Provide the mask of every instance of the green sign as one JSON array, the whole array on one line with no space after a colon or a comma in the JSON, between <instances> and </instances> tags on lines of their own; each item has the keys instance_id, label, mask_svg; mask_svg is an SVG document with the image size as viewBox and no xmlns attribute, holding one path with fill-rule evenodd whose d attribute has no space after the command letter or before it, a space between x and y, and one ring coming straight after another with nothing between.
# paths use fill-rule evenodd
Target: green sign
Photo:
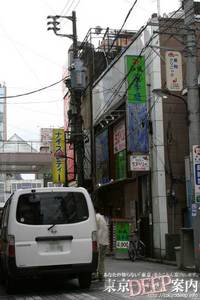
<instances>
[{"instance_id":1,"label":"green sign","mask_svg":"<svg viewBox=\"0 0 200 300\"><path fill-rule=\"evenodd\" d=\"M130 228L130 224L127 222L118 222L115 224L116 242L116 253L127 253L128 251L129 240Z\"/></svg>"},{"instance_id":2,"label":"green sign","mask_svg":"<svg viewBox=\"0 0 200 300\"><path fill-rule=\"evenodd\" d=\"M126 178L126 150L123 150L121 151L116 154L115 155L115 179L121 179Z\"/></svg>"},{"instance_id":3,"label":"green sign","mask_svg":"<svg viewBox=\"0 0 200 300\"><path fill-rule=\"evenodd\" d=\"M128 90L128 103L146 103L146 90L145 69L145 60L144 56L125 56L127 69L128 78L127 76Z\"/></svg>"},{"instance_id":4,"label":"green sign","mask_svg":"<svg viewBox=\"0 0 200 300\"><path fill-rule=\"evenodd\" d=\"M195 197L195 201L196 203L200 203L200 195L196 195Z\"/></svg>"}]
</instances>

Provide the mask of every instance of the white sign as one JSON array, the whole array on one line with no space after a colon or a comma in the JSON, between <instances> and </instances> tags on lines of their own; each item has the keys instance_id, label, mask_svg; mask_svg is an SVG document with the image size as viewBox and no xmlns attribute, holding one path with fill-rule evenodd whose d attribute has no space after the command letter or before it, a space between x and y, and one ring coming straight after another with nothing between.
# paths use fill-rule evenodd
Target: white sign
<instances>
[{"instance_id":1,"label":"white sign","mask_svg":"<svg viewBox=\"0 0 200 300\"><path fill-rule=\"evenodd\" d=\"M124 248L125 249L129 247L129 241L117 241L116 244L116 248Z\"/></svg>"},{"instance_id":2,"label":"white sign","mask_svg":"<svg viewBox=\"0 0 200 300\"><path fill-rule=\"evenodd\" d=\"M195 194L195 202L200 202L200 145L197 145L193 146L193 162L194 178Z\"/></svg>"},{"instance_id":3,"label":"white sign","mask_svg":"<svg viewBox=\"0 0 200 300\"><path fill-rule=\"evenodd\" d=\"M130 170L133 171L149 171L150 167L149 166L149 155L131 155L130 158Z\"/></svg>"},{"instance_id":4,"label":"white sign","mask_svg":"<svg viewBox=\"0 0 200 300\"><path fill-rule=\"evenodd\" d=\"M113 128L113 138L114 150L114 154L115 154L125 149L126 147L126 145L125 140L126 142L125 135L125 125L124 121L122 121Z\"/></svg>"},{"instance_id":5,"label":"white sign","mask_svg":"<svg viewBox=\"0 0 200 300\"><path fill-rule=\"evenodd\" d=\"M166 69L166 77L167 89L170 91L180 91L183 89L183 85L182 66L182 57L180 52L174 51L166 51L165 55Z\"/></svg>"}]
</instances>

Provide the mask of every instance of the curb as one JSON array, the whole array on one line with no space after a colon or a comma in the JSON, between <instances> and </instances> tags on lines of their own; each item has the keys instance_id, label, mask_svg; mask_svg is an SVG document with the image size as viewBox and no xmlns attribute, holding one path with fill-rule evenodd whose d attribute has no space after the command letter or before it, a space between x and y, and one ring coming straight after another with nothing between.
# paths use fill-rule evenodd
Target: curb
<instances>
[{"instance_id":1,"label":"curb","mask_svg":"<svg viewBox=\"0 0 200 300\"><path fill-rule=\"evenodd\" d=\"M147 257L145 257L144 261L143 259L144 263L146 261L148 262L157 263L169 265L176 266L177 266L178 268L177 263L176 261L171 261L162 259ZM106 257L112 258L118 260L129 260L129 258L127 257L118 257L118 258L114 256L116 255L112 254L108 253L110 254L106 254Z\"/></svg>"},{"instance_id":2,"label":"curb","mask_svg":"<svg viewBox=\"0 0 200 300\"><path fill-rule=\"evenodd\" d=\"M159 259L153 258L146 257L148 258L145 258L145 261L156 263L164 264L168 265L177 266L178 268L176 261L171 261Z\"/></svg>"}]
</instances>

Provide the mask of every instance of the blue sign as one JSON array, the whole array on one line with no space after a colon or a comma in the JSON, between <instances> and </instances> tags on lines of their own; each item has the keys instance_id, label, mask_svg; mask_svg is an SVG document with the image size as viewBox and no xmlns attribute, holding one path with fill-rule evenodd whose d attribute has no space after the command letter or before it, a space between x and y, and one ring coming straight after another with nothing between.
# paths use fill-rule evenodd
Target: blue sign
<instances>
[{"instance_id":1,"label":"blue sign","mask_svg":"<svg viewBox=\"0 0 200 300\"><path fill-rule=\"evenodd\" d=\"M148 124L147 109L146 104L128 104L128 128L127 133L128 151L132 152L133 153L146 153L149 151L148 136Z\"/></svg>"},{"instance_id":2,"label":"blue sign","mask_svg":"<svg viewBox=\"0 0 200 300\"><path fill-rule=\"evenodd\" d=\"M195 164L195 181L196 185L200 185L200 162L199 164Z\"/></svg>"},{"instance_id":3,"label":"blue sign","mask_svg":"<svg viewBox=\"0 0 200 300\"><path fill-rule=\"evenodd\" d=\"M108 130L106 130L104 131L95 137L96 158L96 182L99 183L104 184L108 182L109 182L109 158L108 139Z\"/></svg>"}]
</instances>

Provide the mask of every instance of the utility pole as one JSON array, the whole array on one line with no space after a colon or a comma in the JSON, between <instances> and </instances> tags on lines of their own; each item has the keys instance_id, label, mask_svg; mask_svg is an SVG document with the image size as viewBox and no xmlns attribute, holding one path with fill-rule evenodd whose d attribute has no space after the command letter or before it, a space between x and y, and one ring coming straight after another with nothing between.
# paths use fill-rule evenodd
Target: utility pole
<instances>
[{"instance_id":1,"label":"utility pole","mask_svg":"<svg viewBox=\"0 0 200 300\"><path fill-rule=\"evenodd\" d=\"M84 138L82 128L81 103L81 98L82 92L85 88L86 84L85 83L85 69L82 62L78 56L77 38L76 19L76 11L72 11L72 16L48 16L47 18L53 19L46 24L49 25L48 30L53 30L55 34L59 36L71 38L73 41L73 59L69 68L71 80L66 82L71 94L71 103L73 106L73 111L71 115L71 125L70 142L72 142L74 146L75 154L76 165L77 179L77 186L84 186ZM59 20L61 18L66 18L72 21L72 34L59 34L58 31L60 30L59 25L60 25Z\"/></svg>"},{"instance_id":2,"label":"utility pole","mask_svg":"<svg viewBox=\"0 0 200 300\"><path fill-rule=\"evenodd\" d=\"M85 70L82 62L78 57L77 38L76 19L76 15L75 11L72 12L73 32L73 62L69 69L71 73L71 91L72 101L75 106L75 113L72 122L74 123L72 127L71 138L74 144L76 159L77 183L78 186L84 186L84 143L82 127L81 104L81 98L82 92L85 87Z\"/></svg>"},{"instance_id":3,"label":"utility pole","mask_svg":"<svg viewBox=\"0 0 200 300\"><path fill-rule=\"evenodd\" d=\"M186 65L186 69L187 95L187 105L189 117L189 148L191 154L193 150L193 145L200 145L200 113L199 96L198 79L197 64L198 66L197 53L197 44L195 32L195 19L194 4L193 0L184 0L183 2L185 14L185 24L187 36L186 45L187 60Z\"/></svg>"},{"instance_id":4,"label":"utility pole","mask_svg":"<svg viewBox=\"0 0 200 300\"><path fill-rule=\"evenodd\" d=\"M193 219L192 223L194 239L194 256L196 269L199 271L200 267L200 256L199 252L200 248L199 227L200 211L200 203L197 203L196 199L195 188L197 180L198 170L194 172L193 150L193 146L200 145L200 104L198 82L198 74L197 67L198 63L197 56L197 43L195 29L195 4L193 0L183 0L183 4L185 15L184 19L186 32L186 51L187 55L186 70L187 96L188 119L189 123L189 143L190 165L190 176L192 191L192 201L191 205L193 211L193 206L195 211L192 213ZM192 255L189 252L188 255Z\"/></svg>"}]
</instances>

